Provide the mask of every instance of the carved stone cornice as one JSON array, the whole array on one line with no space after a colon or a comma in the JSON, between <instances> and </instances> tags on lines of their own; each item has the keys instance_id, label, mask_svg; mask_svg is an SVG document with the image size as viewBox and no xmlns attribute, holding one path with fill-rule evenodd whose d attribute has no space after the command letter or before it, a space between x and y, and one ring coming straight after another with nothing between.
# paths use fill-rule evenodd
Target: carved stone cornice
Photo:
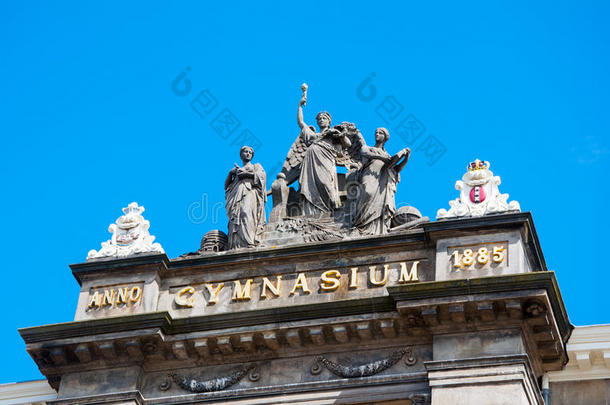
<instances>
[{"instance_id":1,"label":"carved stone cornice","mask_svg":"<svg viewBox=\"0 0 610 405\"><path fill-rule=\"evenodd\" d=\"M576 327L573 332L566 347L569 360L564 370L551 372L548 375L550 382L573 381L600 379L610 379L610 325L591 325L593 326Z\"/></svg>"},{"instance_id":2,"label":"carved stone cornice","mask_svg":"<svg viewBox=\"0 0 610 405\"><path fill-rule=\"evenodd\" d=\"M472 331L519 329L523 332L527 342L532 348L532 357L536 373L561 369L567 360L565 346L573 327L570 323L558 290L554 272L536 272L531 273L475 279L455 280L388 287L389 294L397 301L397 309L411 324L423 327L433 335Z\"/></svg>"},{"instance_id":3,"label":"carved stone cornice","mask_svg":"<svg viewBox=\"0 0 610 405\"><path fill-rule=\"evenodd\" d=\"M142 253L123 258L111 258L97 259L82 263L74 264L70 265L73 275L81 286L83 281L87 277L95 276L103 273L105 275L122 275L128 269L128 271L135 271L139 269L152 269L160 271L166 271L170 265L170 261L165 253L160 254L156 253Z\"/></svg>"},{"instance_id":4,"label":"carved stone cornice","mask_svg":"<svg viewBox=\"0 0 610 405\"><path fill-rule=\"evenodd\" d=\"M18 329L26 344L76 337L96 335L120 331L124 332L155 328L160 330L167 335L200 331L210 331L283 322L294 322L320 318L324 319L340 316L360 315L370 313L395 312L395 306L391 298L387 297L370 298L304 305L297 305L286 307L212 315L207 315L173 319L168 312L149 313L119 317L90 320L55 324Z\"/></svg>"},{"instance_id":5,"label":"carved stone cornice","mask_svg":"<svg viewBox=\"0 0 610 405\"><path fill-rule=\"evenodd\" d=\"M160 368L181 362L214 364L248 360L252 354L269 359L288 352L296 353L327 345L353 347L368 341L386 342L390 345L406 338L422 343L433 334L479 329L522 328L531 341L544 370L558 369L565 361L564 343L571 329L556 287L556 279L551 271L478 279L420 283L388 288L389 296L372 299L352 300L225 314L174 319L166 312L74 322L22 329L20 333L26 342L27 349L45 375L49 376L100 366L141 363L152 360Z\"/></svg>"},{"instance_id":6,"label":"carved stone cornice","mask_svg":"<svg viewBox=\"0 0 610 405\"><path fill-rule=\"evenodd\" d=\"M456 296L464 296L474 294L508 293L529 290L543 290L547 293L550 306L560 332L562 343L566 343L573 328L569 320L567 313L557 282L554 271L542 271L529 273L471 279L464 279L416 283L387 287L390 296L397 302L419 301L424 306L426 299L446 297L450 301ZM407 304L399 304L399 308Z\"/></svg>"},{"instance_id":7,"label":"carved stone cornice","mask_svg":"<svg viewBox=\"0 0 610 405\"><path fill-rule=\"evenodd\" d=\"M330 346L341 351L349 351L369 346L379 348L406 344L422 344L430 342L430 337L421 331L411 330L397 313L360 315L353 317L338 317L325 319L277 322L254 326L232 324L230 328L218 329L211 327L205 331L176 332L171 323L185 320L173 320L165 313L157 313L157 317L145 316L133 316L132 322L128 324L132 330L113 330L113 325L118 328L122 318L114 318L96 321L88 321L42 327L36 331L22 331L28 351L39 367L40 371L47 377L101 368L135 365L144 365L145 369L154 370L248 362L254 359L269 360L283 357L302 356L323 352ZM75 337L75 326L80 327L81 337ZM140 325L145 324L147 328L137 328L138 320Z\"/></svg>"}]
</instances>

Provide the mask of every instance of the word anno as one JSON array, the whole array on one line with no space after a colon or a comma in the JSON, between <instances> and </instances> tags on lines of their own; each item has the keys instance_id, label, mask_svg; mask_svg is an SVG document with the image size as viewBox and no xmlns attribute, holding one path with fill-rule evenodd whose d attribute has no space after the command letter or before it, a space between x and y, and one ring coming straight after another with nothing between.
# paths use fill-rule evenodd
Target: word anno
<instances>
[{"instance_id":1,"label":"word anno","mask_svg":"<svg viewBox=\"0 0 610 405\"><path fill-rule=\"evenodd\" d=\"M142 289L138 285L131 288L127 287L114 289L106 289L101 292L96 290L90 297L87 309L92 310L110 307L117 307L120 305L134 305L141 300L142 294Z\"/></svg>"}]
</instances>

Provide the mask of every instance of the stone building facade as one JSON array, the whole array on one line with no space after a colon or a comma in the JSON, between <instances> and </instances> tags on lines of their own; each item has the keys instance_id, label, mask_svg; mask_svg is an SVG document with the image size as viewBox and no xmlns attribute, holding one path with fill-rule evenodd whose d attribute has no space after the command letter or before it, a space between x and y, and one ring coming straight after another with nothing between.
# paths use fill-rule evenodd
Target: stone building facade
<instances>
[{"instance_id":1,"label":"stone building facade","mask_svg":"<svg viewBox=\"0 0 610 405\"><path fill-rule=\"evenodd\" d=\"M470 403L485 404L544 404L544 382L549 380L552 404L573 400L570 378L579 379L579 370L595 370L595 380L589 384L601 395L608 360L602 343L587 341L587 334L577 331L574 351L566 344L573 333L554 273L547 269L530 213L513 213L470 218L460 218L426 223L417 228L391 234L336 241L229 251L171 259L161 253L134 254L128 257L93 260L70 266L81 290L74 322L20 329L33 359L58 395L51 404L99 403L120 404L202 403L273 404L429 404ZM571 370L573 377L560 377Z\"/></svg>"},{"instance_id":2,"label":"stone building facade","mask_svg":"<svg viewBox=\"0 0 610 405\"><path fill-rule=\"evenodd\" d=\"M332 126L329 112L318 113L319 132L304 123L303 109L308 97L305 83L298 111L299 134L270 190L266 190L266 173L260 163L253 163L254 149L245 145L239 150L242 163L229 170L225 183L228 234L216 229L205 234L199 250L170 260L151 234L141 206L131 202L109 229L113 236L97 250L90 250L86 261L69 266L81 288L74 321L20 329L28 352L57 395L32 390L31 403L139 405L176 404L382 404L386 405L505 404L570 404L576 401L606 401L608 386L605 372L610 361L610 352L596 333L578 330L570 347L569 340L573 332L554 272L548 270L531 215L499 191L500 179L490 171L490 162L475 160L455 186L460 193L447 210L441 208L434 223L412 206L395 207L394 193L411 151L405 147L392 157L385 149L389 130L377 128L374 146L368 146L353 122ZM267 220L264 207L269 194L274 206ZM348 168L344 175L337 172L336 165ZM583 375L592 381L573 381ZM13 397L29 401L22 393Z\"/></svg>"}]
</instances>

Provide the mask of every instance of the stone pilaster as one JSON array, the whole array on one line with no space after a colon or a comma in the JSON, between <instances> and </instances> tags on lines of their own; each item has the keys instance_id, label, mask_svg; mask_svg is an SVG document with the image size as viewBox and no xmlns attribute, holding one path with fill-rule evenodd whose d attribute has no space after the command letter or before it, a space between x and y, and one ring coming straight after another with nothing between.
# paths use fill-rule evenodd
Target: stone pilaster
<instances>
[{"instance_id":1,"label":"stone pilaster","mask_svg":"<svg viewBox=\"0 0 610 405\"><path fill-rule=\"evenodd\" d=\"M429 382L431 389L431 405L469 404L520 405L543 405L544 403L535 380L528 365L527 356L504 356L495 357L446 361L435 361L427 363L429 374Z\"/></svg>"}]
</instances>

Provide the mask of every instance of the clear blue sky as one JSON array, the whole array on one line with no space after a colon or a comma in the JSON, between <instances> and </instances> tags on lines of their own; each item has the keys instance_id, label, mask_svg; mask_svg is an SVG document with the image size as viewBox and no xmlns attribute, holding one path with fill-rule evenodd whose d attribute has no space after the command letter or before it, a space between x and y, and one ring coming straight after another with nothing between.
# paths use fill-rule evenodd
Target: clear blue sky
<instances>
[{"instance_id":1,"label":"clear blue sky","mask_svg":"<svg viewBox=\"0 0 610 405\"><path fill-rule=\"evenodd\" d=\"M329 110L335 122L354 121L371 143L376 126L388 126L392 136L387 146L391 153L410 145L414 150L398 188L397 203L411 203L431 218L457 196L454 186L469 161L478 158L491 161L494 173L502 177L501 190L520 202L523 210L532 212L549 268L555 270L573 324L610 323L608 312L608 214L610 54L607 2L393 2L212 2L1 2L0 6L0 115L3 231L0 237L3 265L3 364L0 382L34 379L40 376L16 330L20 327L72 321L79 292L68 265L85 260L87 253L109 237L107 229L131 200L145 205L152 232L171 258L196 249L205 231L226 226L225 216L212 213L222 202L225 175L239 159L239 133L248 128L259 142L254 159L273 172L297 135L296 110L302 81L309 83L309 100L304 117L311 125L318 110ZM212 119L226 107L242 124L224 140L211 126ZM206 88L219 104L209 116L197 114L189 104ZM419 138L397 135L396 124L411 113L425 130ZM391 95L402 107L401 115L388 125L378 113L380 104ZM447 150L433 164L420 145L431 135ZM182 97L172 90L172 80L187 68L192 91ZM357 87L373 73L376 94L357 95ZM208 203L208 216L198 209Z\"/></svg>"}]
</instances>

